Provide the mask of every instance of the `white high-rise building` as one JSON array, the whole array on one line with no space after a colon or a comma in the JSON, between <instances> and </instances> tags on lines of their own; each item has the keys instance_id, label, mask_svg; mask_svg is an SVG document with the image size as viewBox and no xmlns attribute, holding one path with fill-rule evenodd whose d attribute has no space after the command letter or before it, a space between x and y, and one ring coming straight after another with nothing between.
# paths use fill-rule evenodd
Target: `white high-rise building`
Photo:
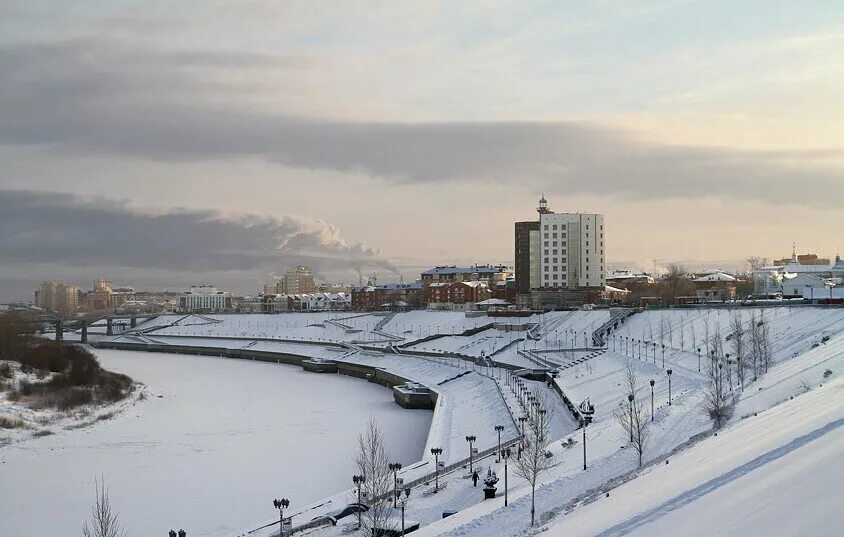
<instances>
[{"instance_id":1,"label":"white high-rise building","mask_svg":"<svg viewBox=\"0 0 844 537\"><path fill-rule=\"evenodd\" d=\"M539 246L540 252L539 261L540 287L545 289L562 288L576 289L589 288L603 288L606 282L605 255L604 216L600 214L556 213L549 212L540 212Z\"/></svg>"}]
</instances>

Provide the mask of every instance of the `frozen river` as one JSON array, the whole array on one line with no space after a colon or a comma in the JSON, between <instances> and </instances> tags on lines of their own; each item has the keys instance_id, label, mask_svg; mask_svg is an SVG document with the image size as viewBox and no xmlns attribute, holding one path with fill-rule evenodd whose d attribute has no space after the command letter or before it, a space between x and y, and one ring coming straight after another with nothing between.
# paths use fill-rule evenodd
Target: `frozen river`
<instances>
[{"instance_id":1,"label":"frozen river","mask_svg":"<svg viewBox=\"0 0 844 537\"><path fill-rule=\"evenodd\" d=\"M32 439L0 449L0 536L82 535L80 529L94 498L93 480L101 474L109 488L112 502L131 536L165 536L170 528L184 528L192 537L226 535L278 516L271 503L275 496L291 499L291 510L351 486L352 460L357 434L373 415L388 435L392 457L406 464L420 459L432 416L429 411L400 409L393 401L389 389L345 376L306 374L298 367L210 357L104 350L95 351L104 367L127 374L147 385L147 397L115 418L78 430L56 431L56 435Z\"/></svg>"}]
</instances>

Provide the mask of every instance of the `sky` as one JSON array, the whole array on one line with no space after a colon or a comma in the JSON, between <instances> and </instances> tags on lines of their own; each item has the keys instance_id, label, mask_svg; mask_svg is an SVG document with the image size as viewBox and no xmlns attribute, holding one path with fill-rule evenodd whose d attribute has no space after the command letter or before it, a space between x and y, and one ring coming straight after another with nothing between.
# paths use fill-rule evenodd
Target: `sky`
<instances>
[{"instance_id":1,"label":"sky","mask_svg":"<svg viewBox=\"0 0 844 537\"><path fill-rule=\"evenodd\" d=\"M796 242L798 250L833 258L841 246L844 209L844 2L743 1L367 2L242 0L108 1L3 0L0 11L0 300L27 299L40 279L69 280L88 288L99 275L135 288L179 288L203 281L248 294L292 264L310 264L321 281L355 282L376 273L380 282L417 279L420 270L438 264L513 263L513 222L533 219L540 194L559 212L605 213L609 266L657 268L671 262L736 269L747 256L785 257Z\"/></svg>"}]
</instances>

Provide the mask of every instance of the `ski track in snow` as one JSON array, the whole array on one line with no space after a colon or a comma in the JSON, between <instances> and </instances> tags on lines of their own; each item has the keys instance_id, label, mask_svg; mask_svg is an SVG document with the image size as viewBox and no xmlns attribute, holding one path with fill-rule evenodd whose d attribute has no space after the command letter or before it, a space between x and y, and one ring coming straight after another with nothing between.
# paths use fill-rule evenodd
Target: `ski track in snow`
<instances>
[{"instance_id":1,"label":"ski track in snow","mask_svg":"<svg viewBox=\"0 0 844 537\"><path fill-rule=\"evenodd\" d=\"M839 418L809 433L799 437L784 445L769 451L742 465L705 483L676 496L660 505L614 526L600 533L595 537L612 537L625 535L639 527L654 521L734 481L767 464L775 461L844 425L844 418Z\"/></svg>"}]
</instances>

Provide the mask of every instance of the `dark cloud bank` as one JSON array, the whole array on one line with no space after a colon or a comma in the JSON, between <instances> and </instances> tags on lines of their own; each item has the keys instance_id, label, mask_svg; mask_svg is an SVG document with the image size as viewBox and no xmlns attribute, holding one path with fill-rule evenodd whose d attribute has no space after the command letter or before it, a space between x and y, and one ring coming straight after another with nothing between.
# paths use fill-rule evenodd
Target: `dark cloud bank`
<instances>
[{"instance_id":1,"label":"dark cloud bank","mask_svg":"<svg viewBox=\"0 0 844 537\"><path fill-rule=\"evenodd\" d=\"M750 151L725 148L654 144L615 130L574 122L532 123L353 123L262 113L250 104L247 97L213 77L214 68L246 72L260 66L291 81L291 89L310 63L302 59L202 52L140 50L116 43L81 40L54 44L12 45L0 48L0 68L4 81L0 86L0 143L10 145L38 145L80 154L117 154L162 161L191 161L254 156L293 167L369 173L390 182L521 181L564 194L593 194L645 199L718 197L771 203L834 207L844 196L844 174L832 161L843 156L840 150L794 151Z\"/></svg>"},{"instance_id":2,"label":"dark cloud bank","mask_svg":"<svg viewBox=\"0 0 844 537\"><path fill-rule=\"evenodd\" d=\"M0 281L15 289L2 289L1 298L26 296L41 278L64 279L79 274L85 283L101 274L126 284L124 272L161 287L180 281L186 284L214 279L239 283L239 290L248 284L253 291L272 272L280 273L290 265L307 264L323 275L367 270L384 270L395 272L396 268L376 251L359 244L347 244L335 228L323 222L290 217L262 217L251 215L229 218L212 211L178 210L152 214L136 211L112 199L83 199L64 194L0 190Z\"/></svg>"}]
</instances>

